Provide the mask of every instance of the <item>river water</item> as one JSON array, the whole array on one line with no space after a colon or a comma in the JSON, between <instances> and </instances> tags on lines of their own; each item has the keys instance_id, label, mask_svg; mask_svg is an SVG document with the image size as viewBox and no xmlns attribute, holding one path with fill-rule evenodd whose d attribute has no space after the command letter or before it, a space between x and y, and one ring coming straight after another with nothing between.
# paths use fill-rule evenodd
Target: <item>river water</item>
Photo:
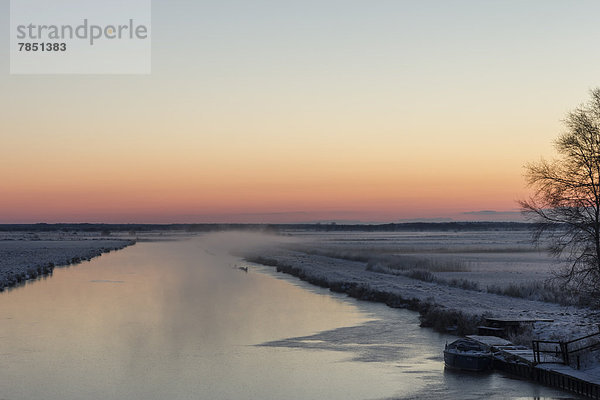
<instances>
[{"instance_id":1,"label":"river water","mask_svg":"<svg viewBox=\"0 0 600 400\"><path fill-rule=\"evenodd\" d=\"M418 327L418 316L411 311L390 309L383 305L358 301L311 286L292 277L275 273L271 268L250 265L247 273L239 269L240 261L224 254L222 247L213 248L216 241L202 237L189 240L142 243L73 267L56 269L52 276L0 294L0 400L33 399L369 399L540 399L569 398L573 396L498 373L482 374L461 374L444 371L442 353L444 343L455 338Z\"/></svg>"}]
</instances>

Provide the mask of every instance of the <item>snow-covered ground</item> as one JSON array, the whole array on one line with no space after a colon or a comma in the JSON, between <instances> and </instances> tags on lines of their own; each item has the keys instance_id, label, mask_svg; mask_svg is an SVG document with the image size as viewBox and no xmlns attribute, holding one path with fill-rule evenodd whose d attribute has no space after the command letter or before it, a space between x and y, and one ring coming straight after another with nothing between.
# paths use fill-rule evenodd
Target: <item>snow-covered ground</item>
<instances>
[{"instance_id":1,"label":"snow-covered ground","mask_svg":"<svg viewBox=\"0 0 600 400\"><path fill-rule=\"evenodd\" d=\"M3 232L0 236L0 291L7 287L15 286L28 280L51 273L55 266L67 265L90 259L109 251L123 248L134 243L130 240L101 238L89 234L77 233L78 234L60 232L28 233L17 233Z\"/></svg>"},{"instance_id":2,"label":"snow-covered ground","mask_svg":"<svg viewBox=\"0 0 600 400\"><path fill-rule=\"evenodd\" d=\"M553 271L560 267L556 260L549 256L544 248L537 249L531 242L531 235L527 230L517 231L433 232L392 232L388 233L350 232L318 233L300 232L293 235L304 239L306 246L299 246L300 249L320 250L322 254L343 255L363 254L375 257L395 256L404 256L418 259L431 260L443 270L446 264L449 271L431 271L438 277L444 279L462 279L474 282L483 290L492 285L504 287L510 285L533 282L542 282L553 277Z\"/></svg>"}]
</instances>

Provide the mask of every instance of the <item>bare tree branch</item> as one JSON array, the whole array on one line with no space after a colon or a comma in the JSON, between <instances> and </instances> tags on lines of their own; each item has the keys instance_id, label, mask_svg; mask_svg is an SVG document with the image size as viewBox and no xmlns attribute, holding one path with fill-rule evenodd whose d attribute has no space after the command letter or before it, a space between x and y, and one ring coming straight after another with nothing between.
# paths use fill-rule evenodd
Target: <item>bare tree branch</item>
<instances>
[{"instance_id":1,"label":"bare tree branch","mask_svg":"<svg viewBox=\"0 0 600 400\"><path fill-rule=\"evenodd\" d=\"M565 268L556 275L566 286L571 285L583 292L591 294L600 294L600 88L591 91L591 100L569 113L564 122L566 129L555 141L558 158L551 161L543 160L525 165L525 178L533 193L529 199L518 201L523 214L528 220L535 222L533 238L538 245L544 241L549 241L549 253L565 262Z\"/></svg>"}]
</instances>

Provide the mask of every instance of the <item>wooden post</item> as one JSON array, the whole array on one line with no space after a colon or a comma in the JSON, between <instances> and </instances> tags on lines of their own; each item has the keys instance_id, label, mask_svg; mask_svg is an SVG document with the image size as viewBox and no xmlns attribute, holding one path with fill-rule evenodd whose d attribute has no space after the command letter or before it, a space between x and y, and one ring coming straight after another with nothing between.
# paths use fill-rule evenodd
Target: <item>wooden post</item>
<instances>
[{"instance_id":1,"label":"wooden post","mask_svg":"<svg viewBox=\"0 0 600 400\"><path fill-rule=\"evenodd\" d=\"M563 363L566 365L569 365L569 357L566 343L560 341L559 344L561 351L563 359Z\"/></svg>"}]
</instances>

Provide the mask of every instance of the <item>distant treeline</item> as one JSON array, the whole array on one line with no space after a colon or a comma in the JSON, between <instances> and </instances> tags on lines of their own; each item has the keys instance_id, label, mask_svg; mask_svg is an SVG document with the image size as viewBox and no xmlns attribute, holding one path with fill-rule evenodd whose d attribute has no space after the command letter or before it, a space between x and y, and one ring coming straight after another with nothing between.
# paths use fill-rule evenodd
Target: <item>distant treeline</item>
<instances>
[{"instance_id":1,"label":"distant treeline","mask_svg":"<svg viewBox=\"0 0 600 400\"><path fill-rule=\"evenodd\" d=\"M322 232L338 231L343 232L352 231L375 232L430 231L455 231L528 230L535 226L529 223L515 222L443 222L437 223L419 222L411 223L357 224L316 223L306 224L107 224L85 223L64 223L48 224L44 223L30 224L0 224L0 231L37 232L61 231L66 232L78 231L89 232L133 232L166 231L209 232L229 230L265 231L272 232L300 230Z\"/></svg>"}]
</instances>

